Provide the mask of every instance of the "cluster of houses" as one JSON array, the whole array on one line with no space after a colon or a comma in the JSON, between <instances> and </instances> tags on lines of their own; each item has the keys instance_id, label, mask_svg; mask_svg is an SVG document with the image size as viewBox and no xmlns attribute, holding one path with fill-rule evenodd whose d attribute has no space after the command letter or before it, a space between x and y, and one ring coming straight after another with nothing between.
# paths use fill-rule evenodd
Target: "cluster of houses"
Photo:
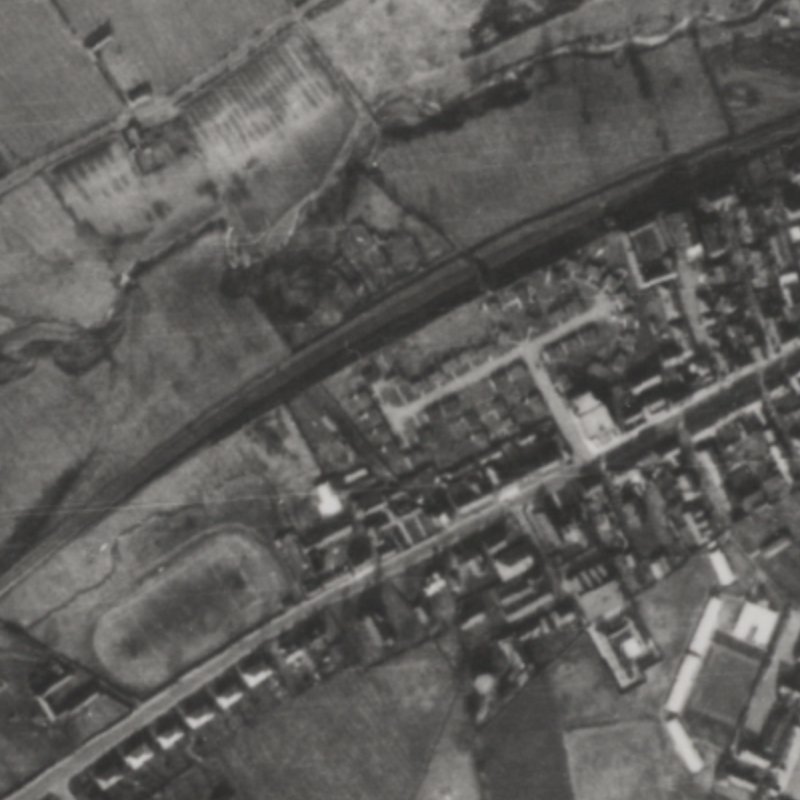
<instances>
[{"instance_id":1,"label":"cluster of houses","mask_svg":"<svg viewBox=\"0 0 800 800\"><path fill-rule=\"evenodd\" d=\"M658 418L719 378L792 348L800 317L800 153L786 156L784 181L777 187L753 186L752 170L731 183L716 185L696 199L693 208L665 213L618 234L629 275L627 312L618 337L610 343L594 322L549 346L547 354L555 384L588 439L602 448L611 445L616 437ZM635 334L632 345L625 341L628 332Z\"/></svg>"},{"instance_id":2,"label":"cluster of houses","mask_svg":"<svg viewBox=\"0 0 800 800\"><path fill-rule=\"evenodd\" d=\"M640 685L661 655L630 599L698 550L706 550L721 588L736 582L731 565L714 541L737 520L779 500L793 487L800 444L800 383L797 360L788 355L780 369L738 384L737 371L779 352L793 330L800 279L794 247L800 243L800 168L783 196L749 206L729 188L704 196L694 211L666 214L617 235L629 275L628 291L635 351L612 354L614 363L592 365L589 377L556 375L554 384L589 441L608 453L608 459L580 466L574 478L549 481L531 501L519 502L521 477L550 475L549 467L565 463L567 449L524 359L483 368L478 380L462 380L464 371L423 395L389 403L367 373L355 371L335 391L357 434L394 479L363 463L319 480L316 490L319 517L308 530L281 532L277 545L297 569L310 596L375 567L382 558L415 549L467 514L496 504L497 512L484 528L431 555L409 611L421 636L435 632L437 619L449 613L468 652L492 652L474 675L477 693L488 696L500 686L518 686L541 664L549 642L585 630L621 692ZM693 774L718 763L715 792L726 799L800 797L800 671L795 652L800 616L762 598L723 591L712 594L679 668L665 707L665 725L678 754ZM245 702L250 693L267 691L278 701L335 673L346 659L317 620L274 640L99 761L88 773L87 793L107 793ZM391 654L401 638L385 597L375 590L359 601L354 626L376 655ZM682 421L639 441L635 430L727 374L731 391L688 409ZM58 675L36 694L47 716L58 716L64 703L90 702L91 689ZM588 326L553 344L546 362L568 359L574 346L584 354L609 338L600 326ZM563 301L570 314L586 307L580 294L568 293Z\"/></svg>"},{"instance_id":3,"label":"cluster of houses","mask_svg":"<svg viewBox=\"0 0 800 800\"><path fill-rule=\"evenodd\" d=\"M29 678L29 688L48 723L54 723L65 719L91 707L94 702L100 699L104 692L97 679L57 658L49 658L32 671Z\"/></svg>"},{"instance_id":4,"label":"cluster of houses","mask_svg":"<svg viewBox=\"0 0 800 800\"><path fill-rule=\"evenodd\" d=\"M345 659L320 618L312 616L249 653L234 666L210 681L205 687L182 700L150 724L104 755L72 782L75 795L90 798L123 798L163 779L162 773L174 771L175 759L197 744L199 738L209 735L219 735L221 723L244 710L258 696L257 702L279 703L325 679L339 670Z\"/></svg>"}]
</instances>

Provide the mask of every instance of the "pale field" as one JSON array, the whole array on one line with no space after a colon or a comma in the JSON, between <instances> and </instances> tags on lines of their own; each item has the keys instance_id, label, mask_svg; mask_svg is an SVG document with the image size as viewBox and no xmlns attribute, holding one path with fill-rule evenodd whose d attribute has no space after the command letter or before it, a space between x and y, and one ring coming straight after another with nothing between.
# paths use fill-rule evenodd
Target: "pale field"
<instances>
[{"instance_id":1,"label":"pale field","mask_svg":"<svg viewBox=\"0 0 800 800\"><path fill-rule=\"evenodd\" d=\"M100 322L111 306L116 294L112 281L113 273L109 265L113 258L113 252L98 250L98 243L82 238L50 188L42 179L37 177L22 185L0 199L0 310L18 322L33 318L53 319L85 326Z\"/></svg>"},{"instance_id":2,"label":"pale field","mask_svg":"<svg viewBox=\"0 0 800 800\"><path fill-rule=\"evenodd\" d=\"M312 31L333 63L352 80L363 97L370 103L388 92L404 88L406 84L436 71L459 58L459 53L469 45L468 31L484 4L484 0L365 0L347 0L310 21Z\"/></svg>"},{"instance_id":3,"label":"pale field","mask_svg":"<svg viewBox=\"0 0 800 800\"><path fill-rule=\"evenodd\" d=\"M659 752L670 746L658 720L641 720L570 731L565 734L565 745L568 755L571 778L575 800L639 800L644 797L659 800L666 797Z\"/></svg>"},{"instance_id":4,"label":"pale field","mask_svg":"<svg viewBox=\"0 0 800 800\"><path fill-rule=\"evenodd\" d=\"M485 0L440 0L434 3L421 0L344 0L332 9L312 18L310 24L312 31L334 64L348 76L368 103L374 103L417 86L431 85L432 80L457 85L464 74L474 73L477 64L499 67L511 60L532 55L584 37L625 38L633 30L640 34L655 34L667 30L686 14L696 9L701 0L587 0L577 9L554 17L507 40L477 58L465 57L470 44L469 31L485 4ZM718 0L720 6L731 0Z\"/></svg>"},{"instance_id":5,"label":"pale field","mask_svg":"<svg viewBox=\"0 0 800 800\"><path fill-rule=\"evenodd\" d=\"M408 800L417 792L456 695L453 673L434 645L425 645L368 670L348 670L235 729L225 742L215 746L207 761L211 770L227 777L242 800L264 800L264 787L269 787L272 796L287 800Z\"/></svg>"},{"instance_id":6,"label":"pale field","mask_svg":"<svg viewBox=\"0 0 800 800\"><path fill-rule=\"evenodd\" d=\"M454 703L449 717L442 731L441 737L429 762L427 773L423 779L415 800L481 800L481 790L471 746L472 732L472 723L466 712L465 705L459 697Z\"/></svg>"}]
</instances>

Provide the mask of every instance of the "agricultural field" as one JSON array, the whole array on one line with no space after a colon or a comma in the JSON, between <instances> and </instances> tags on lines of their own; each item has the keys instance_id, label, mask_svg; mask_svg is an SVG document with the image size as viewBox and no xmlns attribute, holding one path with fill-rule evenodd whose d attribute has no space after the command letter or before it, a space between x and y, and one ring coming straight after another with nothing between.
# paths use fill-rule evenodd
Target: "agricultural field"
<instances>
[{"instance_id":1,"label":"agricultural field","mask_svg":"<svg viewBox=\"0 0 800 800\"><path fill-rule=\"evenodd\" d=\"M485 792L493 800L517 800L524 797L528 800L572 800L573 796L558 700L548 675L542 674L533 678L483 729L478 752L478 763Z\"/></svg>"},{"instance_id":2,"label":"agricultural field","mask_svg":"<svg viewBox=\"0 0 800 800\"><path fill-rule=\"evenodd\" d=\"M54 148L113 119L122 107L113 90L93 63L90 56L74 38L59 16L52 3L26 0L5 0L0 7L0 94L3 123L0 129L0 156L6 151L14 163L28 161Z\"/></svg>"},{"instance_id":3,"label":"agricultural field","mask_svg":"<svg viewBox=\"0 0 800 800\"><path fill-rule=\"evenodd\" d=\"M452 671L435 646L428 644L367 671L350 670L241 725L222 742L213 746L203 760L209 783L223 781L232 786L241 800L263 800L265 787L280 800L405 800L416 796L457 696ZM169 791L163 793L164 800L172 800Z\"/></svg>"},{"instance_id":4,"label":"agricultural field","mask_svg":"<svg viewBox=\"0 0 800 800\"><path fill-rule=\"evenodd\" d=\"M170 93L215 65L245 40L273 25L287 14L289 8L285 0L228 0L223 6L213 0L171 0L154 4L144 4L131 0L60 0L59 5L79 38L84 39L106 22L112 26L112 45L118 49L117 59L125 59L129 70L135 70L143 80L148 80L157 93Z\"/></svg>"},{"instance_id":5,"label":"agricultural field","mask_svg":"<svg viewBox=\"0 0 800 800\"><path fill-rule=\"evenodd\" d=\"M426 77L460 58L460 54L469 47L469 28L478 16L486 0L444 0L434 3L423 0L347 0L311 19L311 30L334 65L352 80L362 96L369 102L377 101L389 93L401 90L413 80Z\"/></svg>"},{"instance_id":6,"label":"agricultural field","mask_svg":"<svg viewBox=\"0 0 800 800\"><path fill-rule=\"evenodd\" d=\"M658 719L644 719L569 731L564 738L568 753L575 800L639 800L643 797L662 800L667 796L663 789L664 782L660 760L652 755L669 746Z\"/></svg>"},{"instance_id":7,"label":"agricultural field","mask_svg":"<svg viewBox=\"0 0 800 800\"><path fill-rule=\"evenodd\" d=\"M429 131L387 144L378 158L381 170L400 198L421 214L434 221L458 243L468 245L616 180L633 170L652 165L686 148L718 137L723 130L710 86L679 49L675 56L660 54L653 63L663 77L648 79L646 67L633 65L629 59L586 59L568 55L533 70L514 100L479 110L450 128ZM689 99L672 88L675 81L690 79L697 85ZM687 134L682 121L694 114L691 134ZM681 40L669 47L682 47Z\"/></svg>"}]
</instances>

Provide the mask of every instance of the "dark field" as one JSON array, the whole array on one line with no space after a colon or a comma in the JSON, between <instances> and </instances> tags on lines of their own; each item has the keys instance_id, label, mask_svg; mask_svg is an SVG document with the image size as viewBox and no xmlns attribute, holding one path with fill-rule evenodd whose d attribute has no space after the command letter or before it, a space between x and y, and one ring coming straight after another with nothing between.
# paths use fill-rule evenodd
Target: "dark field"
<instances>
[{"instance_id":1,"label":"dark field","mask_svg":"<svg viewBox=\"0 0 800 800\"><path fill-rule=\"evenodd\" d=\"M610 59L559 58L552 69L537 69L527 83L530 96L512 105L480 113L453 130L433 131L387 147L381 155L380 166L403 199L438 222L458 243L471 244L500 230L615 181L631 171L654 165L666 157L717 138L725 132L720 111L690 44L681 39L636 67L628 60L616 64ZM680 82L692 84L692 92L679 92Z\"/></svg>"},{"instance_id":2,"label":"dark field","mask_svg":"<svg viewBox=\"0 0 800 800\"><path fill-rule=\"evenodd\" d=\"M181 117L158 129L158 135L174 141L176 150L159 169L141 173L122 135L109 135L52 170L52 182L72 216L99 235L85 244L124 263L162 249L214 216L229 213L231 223L248 235L261 235L285 213L324 183L354 124L355 112L347 94L341 91L305 38L295 32L283 31L248 60L181 104Z\"/></svg>"},{"instance_id":3,"label":"dark field","mask_svg":"<svg viewBox=\"0 0 800 800\"><path fill-rule=\"evenodd\" d=\"M105 614L95 629L94 644L98 659L116 681L139 690L153 689L197 661L215 651L233 637L280 610L286 585L280 570L267 549L235 531L221 531L181 552L138 588L131 597Z\"/></svg>"},{"instance_id":4,"label":"dark field","mask_svg":"<svg viewBox=\"0 0 800 800\"><path fill-rule=\"evenodd\" d=\"M488 796L495 800L571 800L573 796L557 698L547 675L539 675L531 680L495 718L484 728L479 758L479 767Z\"/></svg>"},{"instance_id":5,"label":"dark field","mask_svg":"<svg viewBox=\"0 0 800 800\"><path fill-rule=\"evenodd\" d=\"M112 119L122 106L91 60L87 52L75 41L51 4L26 0L5 0L0 6L0 107L2 114L0 129L0 155L5 148L21 161L27 161L72 138Z\"/></svg>"},{"instance_id":6,"label":"dark field","mask_svg":"<svg viewBox=\"0 0 800 800\"><path fill-rule=\"evenodd\" d=\"M86 244L80 240L76 226L50 187L40 178L34 178L0 198L0 293L2 297L3 313L15 318L40 318L87 325L99 323L112 304L115 293L112 283L112 271L103 255L86 253Z\"/></svg>"},{"instance_id":7,"label":"dark field","mask_svg":"<svg viewBox=\"0 0 800 800\"><path fill-rule=\"evenodd\" d=\"M658 755L659 751L670 746L666 740L659 721L654 719L643 719L594 728L579 729L568 733L566 739L573 784L575 800L639 800L646 797L650 800L661 800L665 797L661 764L662 760Z\"/></svg>"},{"instance_id":8,"label":"dark field","mask_svg":"<svg viewBox=\"0 0 800 800\"><path fill-rule=\"evenodd\" d=\"M228 0L223 4L210 0L172 0L156 3L144 3L133 0L63 0L60 4L80 37L84 38L108 19L113 24L114 36L124 57L141 70L143 77L150 80L157 91L171 91L215 64L244 39L276 22L289 10L285 0Z\"/></svg>"}]
</instances>

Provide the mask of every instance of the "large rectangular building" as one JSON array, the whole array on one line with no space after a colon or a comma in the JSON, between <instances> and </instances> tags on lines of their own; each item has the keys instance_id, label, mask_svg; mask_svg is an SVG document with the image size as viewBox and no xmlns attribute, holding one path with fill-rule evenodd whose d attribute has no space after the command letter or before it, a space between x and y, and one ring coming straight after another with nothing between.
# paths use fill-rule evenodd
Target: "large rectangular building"
<instances>
[{"instance_id":1,"label":"large rectangular building","mask_svg":"<svg viewBox=\"0 0 800 800\"><path fill-rule=\"evenodd\" d=\"M719 631L714 637L689 700L685 715L690 729L695 738L703 738L721 747L726 747L735 733L740 717L748 703L762 664L763 651L726 633Z\"/></svg>"}]
</instances>

